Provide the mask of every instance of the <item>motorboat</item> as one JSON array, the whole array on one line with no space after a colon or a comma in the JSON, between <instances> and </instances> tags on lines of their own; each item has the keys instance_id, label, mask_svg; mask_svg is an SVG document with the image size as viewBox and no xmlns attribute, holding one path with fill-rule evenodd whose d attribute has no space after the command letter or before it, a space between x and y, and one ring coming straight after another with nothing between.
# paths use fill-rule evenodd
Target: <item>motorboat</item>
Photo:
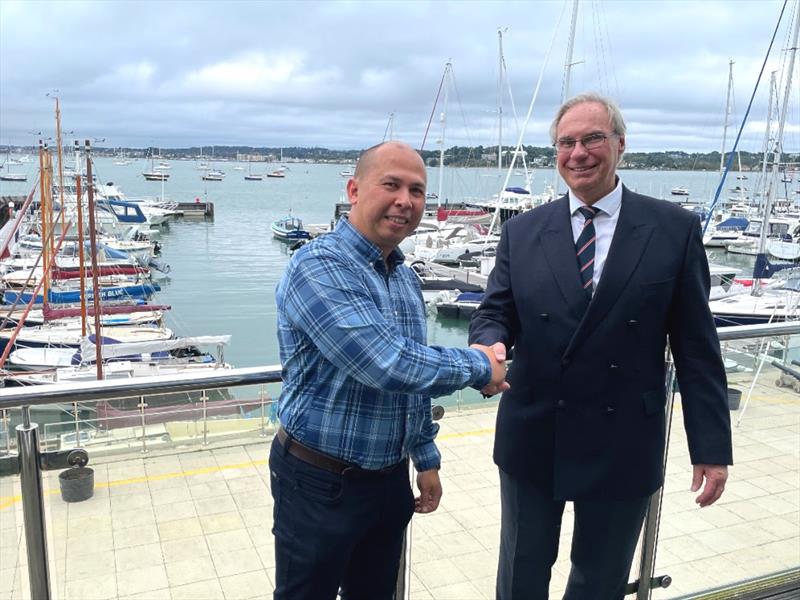
<instances>
[{"instance_id":1,"label":"motorboat","mask_svg":"<svg viewBox=\"0 0 800 600\"><path fill-rule=\"evenodd\" d=\"M202 175L201 178L204 181L223 181L224 177L225 177L225 173L217 170L211 170Z\"/></svg>"},{"instance_id":2,"label":"motorboat","mask_svg":"<svg viewBox=\"0 0 800 600\"><path fill-rule=\"evenodd\" d=\"M271 224L271 228L274 238L280 241L289 242L294 242L298 240L310 239L311 235L308 231L304 229L303 223L301 219L290 215L281 219L276 220Z\"/></svg>"}]
</instances>

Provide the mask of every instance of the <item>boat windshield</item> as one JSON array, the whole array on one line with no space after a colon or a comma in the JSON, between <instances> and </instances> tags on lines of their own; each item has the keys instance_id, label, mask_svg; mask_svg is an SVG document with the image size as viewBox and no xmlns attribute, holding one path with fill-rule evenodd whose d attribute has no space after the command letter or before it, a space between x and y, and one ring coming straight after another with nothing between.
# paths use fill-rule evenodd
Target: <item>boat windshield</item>
<instances>
[{"instance_id":1,"label":"boat windshield","mask_svg":"<svg viewBox=\"0 0 800 600\"><path fill-rule=\"evenodd\" d=\"M800 276L796 276L787 280L779 289L785 290L792 291L800 291Z\"/></svg>"}]
</instances>

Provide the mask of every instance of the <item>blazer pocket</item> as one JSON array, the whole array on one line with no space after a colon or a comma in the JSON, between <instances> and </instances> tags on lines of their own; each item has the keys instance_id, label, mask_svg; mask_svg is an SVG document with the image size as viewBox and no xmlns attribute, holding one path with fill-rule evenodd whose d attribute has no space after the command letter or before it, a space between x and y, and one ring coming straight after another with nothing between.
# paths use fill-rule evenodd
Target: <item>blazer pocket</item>
<instances>
[{"instance_id":1,"label":"blazer pocket","mask_svg":"<svg viewBox=\"0 0 800 600\"><path fill-rule=\"evenodd\" d=\"M642 282L640 285L642 291L648 293L661 291L661 290L670 288L673 284L676 278L672 277L672 278L665 279L651 282Z\"/></svg>"},{"instance_id":2,"label":"blazer pocket","mask_svg":"<svg viewBox=\"0 0 800 600\"><path fill-rule=\"evenodd\" d=\"M642 398L644 406L645 415L650 416L664 411L666 403L666 394L664 390L654 390L645 392L642 394Z\"/></svg>"}]
</instances>

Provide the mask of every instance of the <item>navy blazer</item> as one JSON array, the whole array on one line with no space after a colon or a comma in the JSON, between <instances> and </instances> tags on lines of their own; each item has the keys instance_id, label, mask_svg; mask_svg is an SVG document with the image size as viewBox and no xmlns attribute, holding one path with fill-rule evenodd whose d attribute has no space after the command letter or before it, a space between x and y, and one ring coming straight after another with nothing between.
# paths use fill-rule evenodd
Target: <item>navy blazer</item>
<instances>
[{"instance_id":1,"label":"navy blazer","mask_svg":"<svg viewBox=\"0 0 800 600\"><path fill-rule=\"evenodd\" d=\"M698 217L672 203L637 194L624 187L619 217L601 279L590 303L580 284L567 196L509 220L504 225L484 300L471 319L469 342L489 345L500 340L515 350L507 378L512 388L503 394L498 410L494 462L507 473L531 481L558 499L617 499L651 495L663 482L666 386L665 349L668 337L675 361L682 400L681 404L692 464L733 464L726 380L717 334L708 304L709 274Z\"/></svg>"}]
</instances>

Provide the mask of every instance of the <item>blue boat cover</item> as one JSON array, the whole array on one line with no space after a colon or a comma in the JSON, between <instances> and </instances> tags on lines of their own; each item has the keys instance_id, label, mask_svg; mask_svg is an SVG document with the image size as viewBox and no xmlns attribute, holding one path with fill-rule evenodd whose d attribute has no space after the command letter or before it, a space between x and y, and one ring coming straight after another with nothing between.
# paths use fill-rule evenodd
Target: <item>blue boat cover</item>
<instances>
[{"instance_id":1,"label":"blue boat cover","mask_svg":"<svg viewBox=\"0 0 800 600\"><path fill-rule=\"evenodd\" d=\"M723 221L716 226L716 230L727 231L742 231L746 229L749 224L748 219L741 217L732 217Z\"/></svg>"},{"instance_id":2,"label":"blue boat cover","mask_svg":"<svg viewBox=\"0 0 800 600\"><path fill-rule=\"evenodd\" d=\"M523 188L519 187L508 187L504 189L506 191L521 194L529 194L531 193L527 190Z\"/></svg>"},{"instance_id":3,"label":"blue boat cover","mask_svg":"<svg viewBox=\"0 0 800 600\"><path fill-rule=\"evenodd\" d=\"M461 301L474 302L479 303L483 298L485 292L463 292L457 296L456 301Z\"/></svg>"}]
</instances>

